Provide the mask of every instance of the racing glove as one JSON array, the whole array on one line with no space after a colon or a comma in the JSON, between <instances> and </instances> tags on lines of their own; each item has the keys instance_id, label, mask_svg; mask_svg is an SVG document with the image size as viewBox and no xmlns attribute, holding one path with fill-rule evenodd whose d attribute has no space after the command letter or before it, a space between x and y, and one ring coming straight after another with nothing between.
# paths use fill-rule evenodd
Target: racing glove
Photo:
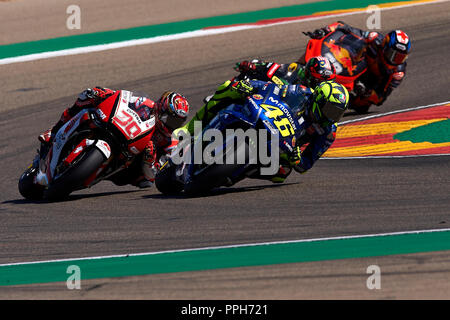
<instances>
[{"instance_id":1,"label":"racing glove","mask_svg":"<svg viewBox=\"0 0 450 320\"><path fill-rule=\"evenodd\" d=\"M324 37L329 31L325 28L319 28L321 29L317 29L311 32L304 32L302 33L308 36L312 39L320 39Z\"/></svg>"},{"instance_id":2,"label":"racing glove","mask_svg":"<svg viewBox=\"0 0 450 320\"><path fill-rule=\"evenodd\" d=\"M235 70L242 73L252 73L256 72L256 67L255 63L244 60L244 61L241 62L236 64Z\"/></svg>"},{"instance_id":3,"label":"racing glove","mask_svg":"<svg viewBox=\"0 0 450 320\"><path fill-rule=\"evenodd\" d=\"M238 92L239 93L244 96L247 96L252 94L254 90L253 86L252 86L248 80L241 80L236 82L235 82L231 85L231 89Z\"/></svg>"}]
</instances>

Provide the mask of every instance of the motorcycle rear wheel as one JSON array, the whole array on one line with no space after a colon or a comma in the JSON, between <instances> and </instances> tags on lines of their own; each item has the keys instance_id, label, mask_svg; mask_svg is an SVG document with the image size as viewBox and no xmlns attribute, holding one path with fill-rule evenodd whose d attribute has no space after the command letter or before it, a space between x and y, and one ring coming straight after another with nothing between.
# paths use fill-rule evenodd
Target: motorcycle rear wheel
<instances>
[{"instance_id":1,"label":"motorcycle rear wheel","mask_svg":"<svg viewBox=\"0 0 450 320\"><path fill-rule=\"evenodd\" d=\"M194 180L185 186L184 191L187 196L199 196L209 192L213 189L224 185L228 185L228 181L234 184L229 177L237 170L243 166L243 164L237 164L238 155L244 152L245 158L245 162L248 162L249 158L249 146L247 142L241 142L233 150L234 164L214 164L206 169L193 179ZM239 176L237 180L243 180Z\"/></svg>"},{"instance_id":2,"label":"motorcycle rear wheel","mask_svg":"<svg viewBox=\"0 0 450 320\"><path fill-rule=\"evenodd\" d=\"M165 195L176 195L181 193L183 189L183 184L180 182L174 180L174 176L176 167L173 165L167 164L168 167L163 168L163 170L159 171L155 178L155 185L158 190Z\"/></svg>"}]
</instances>

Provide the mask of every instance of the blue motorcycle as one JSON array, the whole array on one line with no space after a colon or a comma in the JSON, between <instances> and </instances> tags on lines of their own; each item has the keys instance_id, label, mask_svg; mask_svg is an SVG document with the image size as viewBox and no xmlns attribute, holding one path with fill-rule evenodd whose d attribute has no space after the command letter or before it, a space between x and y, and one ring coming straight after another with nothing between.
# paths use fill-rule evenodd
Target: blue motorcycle
<instances>
[{"instance_id":1,"label":"blue motorcycle","mask_svg":"<svg viewBox=\"0 0 450 320\"><path fill-rule=\"evenodd\" d=\"M193 138L183 138L177 149L162 165L160 170L156 176L155 183L158 190L164 194L171 195L178 194L183 192L188 195L197 195L204 194L216 187L225 186L231 186L245 178L270 179L278 172L280 162L285 161L305 132L305 123L300 106L290 106L281 99L284 88L268 81L258 93L249 96L239 104L233 103L219 111L215 117L203 128L199 128Z\"/></svg>"}]
</instances>

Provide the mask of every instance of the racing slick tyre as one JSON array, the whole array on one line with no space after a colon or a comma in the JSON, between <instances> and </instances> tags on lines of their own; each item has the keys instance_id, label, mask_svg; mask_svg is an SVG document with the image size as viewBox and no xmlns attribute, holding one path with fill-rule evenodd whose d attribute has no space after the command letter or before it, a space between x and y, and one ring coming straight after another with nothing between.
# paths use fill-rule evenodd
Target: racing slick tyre
<instances>
[{"instance_id":1,"label":"racing slick tyre","mask_svg":"<svg viewBox=\"0 0 450 320\"><path fill-rule=\"evenodd\" d=\"M162 194L167 195L176 195L181 193L183 189L183 185L181 182L174 180L176 166L167 163L157 174L155 178L155 186Z\"/></svg>"},{"instance_id":2,"label":"racing slick tyre","mask_svg":"<svg viewBox=\"0 0 450 320\"><path fill-rule=\"evenodd\" d=\"M213 164L198 175L188 184L185 186L184 191L187 196L199 196L208 192L217 187L225 185L229 186L233 184L233 181L242 180L238 177L233 177L233 180L231 178L233 173L234 173L245 164L238 164L239 155L244 154L245 163L249 162L249 146L247 142L241 142L230 151L234 152L233 156L234 160L233 164Z\"/></svg>"},{"instance_id":3,"label":"racing slick tyre","mask_svg":"<svg viewBox=\"0 0 450 320\"><path fill-rule=\"evenodd\" d=\"M19 179L18 186L19 191L22 196L26 199L31 200L40 200L43 198L44 188L43 186L34 183L34 178L39 170L34 167L30 167L23 173Z\"/></svg>"},{"instance_id":4,"label":"racing slick tyre","mask_svg":"<svg viewBox=\"0 0 450 320\"><path fill-rule=\"evenodd\" d=\"M100 166L105 160L105 158L102 152L96 148L93 148L85 153L75 165L69 169L61 176L54 180L44 192L44 199L49 200L58 200L67 197L72 192L83 187L84 181L90 177Z\"/></svg>"}]
</instances>

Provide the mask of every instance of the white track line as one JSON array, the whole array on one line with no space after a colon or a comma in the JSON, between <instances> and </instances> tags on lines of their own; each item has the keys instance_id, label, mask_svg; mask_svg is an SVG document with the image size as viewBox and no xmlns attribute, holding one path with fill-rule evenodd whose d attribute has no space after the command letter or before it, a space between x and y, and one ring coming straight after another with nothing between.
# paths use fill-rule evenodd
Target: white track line
<instances>
[{"instance_id":1,"label":"white track line","mask_svg":"<svg viewBox=\"0 0 450 320\"><path fill-rule=\"evenodd\" d=\"M60 259L40 261L23 262L4 264L0 264L0 267L47 263L66 262L86 260L91 260L115 258L123 258L136 256L153 255L171 253L190 252L206 250L211 250L235 248L250 247L257 246L272 245L285 244L300 243L315 242L333 240L338 240L355 239L375 237L404 235L439 232L446 232L450 231L450 228L445 228L443 229L437 229L419 230L385 233L361 235L332 237L292 240L257 243L218 246L196 248L173 250L161 251L141 253L129 254L114 255L100 256L77 258Z\"/></svg>"},{"instance_id":2,"label":"white track line","mask_svg":"<svg viewBox=\"0 0 450 320\"><path fill-rule=\"evenodd\" d=\"M366 13L365 9L354 9L358 11L355 11L337 14L332 14L315 17L305 18L300 18L297 20L292 20L274 23L270 23L262 25L256 25L252 24L219 28L207 29L164 36L160 36L142 39L125 41L108 44L90 46L78 48L33 54L23 56L0 59L0 65L24 62L55 57L73 55L96 52L114 49L148 44L176 40L228 33L250 29L257 29L269 27L286 24L299 23L313 21L327 18L348 16L353 15ZM424 2L401 5L393 7L380 8L381 11L391 10L417 6L441 3L450 1L450 0L437 0L430 2Z\"/></svg>"},{"instance_id":3,"label":"white track line","mask_svg":"<svg viewBox=\"0 0 450 320\"><path fill-rule=\"evenodd\" d=\"M344 125L350 123L367 120L375 118L394 114L412 111L429 108L437 106L442 106L448 104L450 104L450 101L444 101L446 102L442 102L428 105L415 107L388 112L374 115L368 116L361 118L344 121L337 124L340 125Z\"/></svg>"},{"instance_id":4,"label":"white track line","mask_svg":"<svg viewBox=\"0 0 450 320\"><path fill-rule=\"evenodd\" d=\"M385 159L406 158L412 158L431 157L435 157L450 156L450 153L442 153L444 154L439 154L419 155L408 155L388 156L365 156L345 157L325 157L319 159L321 160L343 160L364 159Z\"/></svg>"}]
</instances>

